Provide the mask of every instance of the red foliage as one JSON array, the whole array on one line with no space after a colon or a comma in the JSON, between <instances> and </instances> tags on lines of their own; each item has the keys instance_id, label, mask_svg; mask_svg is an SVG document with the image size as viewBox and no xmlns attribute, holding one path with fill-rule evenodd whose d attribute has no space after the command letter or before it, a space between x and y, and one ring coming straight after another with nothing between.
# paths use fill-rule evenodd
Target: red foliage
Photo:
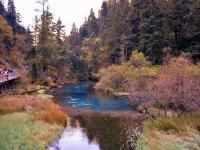
<instances>
[{"instance_id":1,"label":"red foliage","mask_svg":"<svg viewBox=\"0 0 200 150\"><path fill-rule=\"evenodd\" d=\"M143 87L138 89L135 84L132 84L131 90L131 99L136 100L134 99L139 98L141 100L143 100L143 104L146 104L155 105L165 109L165 110L170 109L172 109L178 112L183 111L191 110L195 109L199 109L200 105L200 69L199 65L195 65L190 62L186 57L182 56L175 58L171 58L166 64L162 66L161 72L159 73L155 79L148 79L150 80L144 79ZM137 81L133 81L133 83L136 82Z\"/></svg>"}]
</instances>

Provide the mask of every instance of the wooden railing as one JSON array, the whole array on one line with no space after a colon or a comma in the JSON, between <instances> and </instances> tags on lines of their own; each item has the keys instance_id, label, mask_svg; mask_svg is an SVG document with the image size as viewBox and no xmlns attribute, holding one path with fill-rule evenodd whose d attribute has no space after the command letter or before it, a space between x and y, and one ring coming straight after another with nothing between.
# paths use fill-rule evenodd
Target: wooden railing
<instances>
[{"instance_id":1,"label":"wooden railing","mask_svg":"<svg viewBox=\"0 0 200 150\"><path fill-rule=\"evenodd\" d=\"M5 82L19 78L19 75L16 73L10 73L7 75L0 75L0 84Z\"/></svg>"}]
</instances>

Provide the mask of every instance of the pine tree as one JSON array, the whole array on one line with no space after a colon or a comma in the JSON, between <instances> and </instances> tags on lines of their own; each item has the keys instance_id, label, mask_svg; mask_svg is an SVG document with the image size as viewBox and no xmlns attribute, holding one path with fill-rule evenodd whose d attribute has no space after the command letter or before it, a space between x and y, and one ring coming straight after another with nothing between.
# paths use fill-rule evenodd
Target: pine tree
<instances>
[{"instance_id":1,"label":"pine tree","mask_svg":"<svg viewBox=\"0 0 200 150\"><path fill-rule=\"evenodd\" d=\"M60 17L55 25L55 33L56 31L55 35L56 33L56 38L57 44L61 45L62 43L63 38L65 34L64 29L65 26L63 25L61 19L60 21Z\"/></svg>"},{"instance_id":2,"label":"pine tree","mask_svg":"<svg viewBox=\"0 0 200 150\"><path fill-rule=\"evenodd\" d=\"M85 24L83 24L80 28L79 32L81 40L85 40L83 39L88 38L89 35L88 30L86 22Z\"/></svg>"},{"instance_id":3,"label":"pine tree","mask_svg":"<svg viewBox=\"0 0 200 150\"><path fill-rule=\"evenodd\" d=\"M38 75L37 68L35 63L33 63L32 66L31 73L33 82L37 81L38 77Z\"/></svg>"},{"instance_id":4,"label":"pine tree","mask_svg":"<svg viewBox=\"0 0 200 150\"><path fill-rule=\"evenodd\" d=\"M74 24L73 22L72 27L70 34L72 36L78 33L78 30L75 23Z\"/></svg>"},{"instance_id":5,"label":"pine tree","mask_svg":"<svg viewBox=\"0 0 200 150\"><path fill-rule=\"evenodd\" d=\"M99 23L100 21L99 26L99 34L101 34L101 36L107 27L108 23L108 12L109 14L108 9L108 5L106 1L105 0L102 4L100 12L100 14L99 21L100 19Z\"/></svg>"},{"instance_id":6,"label":"pine tree","mask_svg":"<svg viewBox=\"0 0 200 150\"><path fill-rule=\"evenodd\" d=\"M8 12L6 18L10 26L11 24L12 27L15 34L17 30L17 15L14 3L14 0L8 0L8 4L7 9L8 7Z\"/></svg>"},{"instance_id":7,"label":"pine tree","mask_svg":"<svg viewBox=\"0 0 200 150\"><path fill-rule=\"evenodd\" d=\"M90 35L92 35L96 36L97 35L99 31L99 27L98 24L97 19L93 10L94 9L91 9L90 14L88 18L88 33L89 31Z\"/></svg>"},{"instance_id":8,"label":"pine tree","mask_svg":"<svg viewBox=\"0 0 200 150\"><path fill-rule=\"evenodd\" d=\"M164 36L163 19L163 15L160 8L157 5L156 1L152 0L149 0L145 2L147 3L143 3L143 15L142 13L143 18L140 19L142 19L140 35L139 40L140 47L139 47L146 56L149 56L150 61L155 64L160 63L162 62L163 54L163 50L162 50L165 45L164 40Z\"/></svg>"},{"instance_id":9,"label":"pine tree","mask_svg":"<svg viewBox=\"0 0 200 150\"><path fill-rule=\"evenodd\" d=\"M1 16L5 16L6 12L5 8L2 1L0 1L0 14Z\"/></svg>"},{"instance_id":10,"label":"pine tree","mask_svg":"<svg viewBox=\"0 0 200 150\"><path fill-rule=\"evenodd\" d=\"M127 20L126 20L128 12L129 12L129 4L127 0L121 0L117 2L116 1L112 2L112 5L110 6L110 10L108 15L109 19L108 23L104 32L105 43L107 43L110 51L109 52L110 62L116 64L121 63L122 59L123 52L122 51L124 50L122 46L122 40L121 40L123 35L128 35L126 34L127 30Z\"/></svg>"},{"instance_id":11,"label":"pine tree","mask_svg":"<svg viewBox=\"0 0 200 150\"><path fill-rule=\"evenodd\" d=\"M41 17L41 23L39 31L39 40L38 45L40 53L42 57L42 62L41 62L43 67L43 71L46 71L47 67L47 65L51 62L54 57L55 59L54 52L56 43L55 38L53 25L54 26L52 14L49 12L48 7L47 9L43 14Z\"/></svg>"},{"instance_id":12,"label":"pine tree","mask_svg":"<svg viewBox=\"0 0 200 150\"><path fill-rule=\"evenodd\" d=\"M189 2L190 4L189 0L172 0L172 2L174 7L173 12L170 19L170 22L172 26L172 28L174 32L175 38L174 36L175 44L175 48L173 49L179 49L177 50L179 51L174 53L178 53L183 49L182 44L184 44L184 26L187 20L187 15L189 12Z\"/></svg>"},{"instance_id":13,"label":"pine tree","mask_svg":"<svg viewBox=\"0 0 200 150\"><path fill-rule=\"evenodd\" d=\"M80 43L80 39L78 30L75 23L73 23L71 31L69 40L70 44L70 50L75 49L73 50L77 52L77 48L76 50L77 47Z\"/></svg>"},{"instance_id":14,"label":"pine tree","mask_svg":"<svg viewBox=\"0 0 200 150\"><path fill-rule=\"evenodd\" d=\"M185 32L185 38L184 43L186 48L186 52L187 52L191 53L192 57L197 61L199 61L200 59L200 16L199 18L200 12L200 1L193 0L189 3L191 3L189 10L190 8L190 10L186 17L186 22L184 26Z\"/></svg>"},{"instance_id":15,"label":"pine tree","mask_svg":"<svg viewBox=\"0 0 200 150\"><path fill-rule=\"evenodd\" d=\"M100 12L100 16L101 18L105 18L107 16L108 12L108 6L106 1L105 0L102 4Z\"/></svg>"}]
</instances>

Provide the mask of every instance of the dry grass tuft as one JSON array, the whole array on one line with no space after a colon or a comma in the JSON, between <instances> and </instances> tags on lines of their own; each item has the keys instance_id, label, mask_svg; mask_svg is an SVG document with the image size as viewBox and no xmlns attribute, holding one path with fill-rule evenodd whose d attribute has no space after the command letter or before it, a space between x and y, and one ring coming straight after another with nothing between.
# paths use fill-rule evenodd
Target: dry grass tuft
<instances>
[{"instance_id":1,"label":"dry grass tuft","mask_svg":"<svg viewBox=\"0 0 200 150\"><path fill-rule=\"evenodd\" d=\"M19 96L15 97L9 97L4 99L0 101L0 114L5 114L19 112L30 112L34 114L35 115L34 119L44 121L50 123L64 124L66 122L67 116L65 113L61 112L60 107L53 102L52 100L39 98L40 97L32 97L28 96L26 97Z\"/></svg>"},{"instance_id":2,"label":"dry grass tuft","mask_svg":"<svg viewBox=\"0 0 200 150\"><path fill-rule=\"evenodd\" d=\"M37 120L45 121L46 122L51 123L55 123L64 125L64 124L67 120L66 114L61 111L58 109L51 109L53 110L42 111L38 113L37 114L35 118Z\"/></svg>"},{"instance_id":3,"label":"dry grass tuft","mask_svg":"<svg viewBox=\"0 0 200 150\"><path fill-rule=\"evenodd\" d=\"M144 126L144 130L143 134L139 140L137 150L200 150L200 135L199 131L200 127L200 115L196 115L192 114L194 115L188 115L180 117L174 117L170 118L166 117L162 117L155 120L149 120L145 122Z\"/></svg>"},{"instance_id":4,"label":"dry grass tuft","mask_svg":"<svg viewBox=\"0 0 200 150\"><path fill-rule=\"evenodd\" d=\"M35 97L28 97L16 96L18 97L14 97L4 98L4 99L0 101L0 113L3 114L18 112L31 111L38 111L45 110L56 109L60 108L51 101L52 100L47 99L43 99Z\"/></svg>"},{"instance_id":5,"label":"dry grass tuft","mask_svg":"<svg viewBox=\"0 0 200 150\"><path fill-rule=\"evenodd\" d=\"M168 117L162 117L155 120L151 120L149 121L145 124L148 128L161 131L168 132L173 132L179 134L187 134L188 132L188 127L198 129L196 130L200 129L200 117L199 115L195 115L191 116L187 115L189 116L175 117L170 118Z\"/></svg>"}]
</instances>

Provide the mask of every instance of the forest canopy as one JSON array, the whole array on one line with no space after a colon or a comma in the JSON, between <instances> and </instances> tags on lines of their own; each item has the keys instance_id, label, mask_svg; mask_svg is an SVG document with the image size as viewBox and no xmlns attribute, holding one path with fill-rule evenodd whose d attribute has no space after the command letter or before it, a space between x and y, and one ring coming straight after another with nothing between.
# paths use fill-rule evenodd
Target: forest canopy
<instances>
[{"instance_id":1,"label":"forest canopy","mask_svg":"<svg viewBox=\"0 0 200 150\"><path fill-rule=\"evenodd\" d=\"M129 61L133 52L136 51L143 53L144 55L152 65L161 65L165 60L166 56L170 55L175 56L180 56L183 52L190 55L194 63L198 63L200 56L200 32L200 22L199 18L200 10L200 6L199 1L193 0L130 0L113 0L103 1L101 8L97 16L91 8L91 12L79 29L74 22L70 35L66 35L62 21L60 17L56 22L48 7L44 7L42 15L35 17L35 25L31 28L24 28L21 24L20 15L15 9L14 0L8 0L7 10L0 0L0 30L1 34L0 41L1 54L9 61L11 66L20 67L28 69L29 74L33 81L43 81L48 82L49 79L56 81L73 79L82 81L91 80L98 80L98 73L101 69L109 67L111 65L119 65ZM3 65L5 60L1 60Z\"/></svg>"}]
</instances>

